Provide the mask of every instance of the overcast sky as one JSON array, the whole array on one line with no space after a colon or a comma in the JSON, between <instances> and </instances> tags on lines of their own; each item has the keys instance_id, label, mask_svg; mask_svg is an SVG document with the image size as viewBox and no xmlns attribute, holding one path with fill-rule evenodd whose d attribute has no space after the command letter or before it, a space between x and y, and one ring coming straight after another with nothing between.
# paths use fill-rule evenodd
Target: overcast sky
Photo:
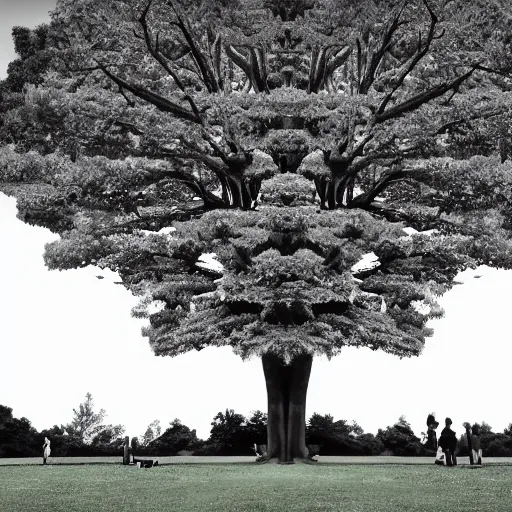
<instances>
[{"instance_id":1,"label":"overcast sky","mask_svg":"<svg viewBox=\"0 0 512 512\"><path fill-rule=\"evenodd\" d=\"M247 415L254 409L266 410L266 391L260 360L243 362L228 349L213 348L172 358L155 357L139 331L144 322L130 318L130 309L137 302L123 287L115 284L116 275L93 268L62 272L46 270L42 257L44 244L57 238L47 230L26 225L16 219L15 200L0 193L0 403L13 408L15 416L28 418L38 430L71 421L73 410L90 391L97 407L106 409L108 422L125 424L129 436L141 435L152 420L159 419L164 427L177 416L204 438L208 437L212 416L228 407ZM308 396L308 416L315 412L332 414L337 419L355 420L369 433L393 423L404 414L418 435L424 430L427 413L434 411L438 420L451 415L456 433L463 433L462 421L486 421L497 431L502 431L512 420L508 399L512 346L510 342L510 292L512 288L512 272L484 268L466 272L461 278L464 284L456 287L441 299L446 317L431 324L435 331L420 358L402 359L366 349L348 349L332 360L318 359L314 361ZM13 56L10 32L12 25L35 26L47 19L46 14L56 2L47 0L0 0L0 76L5 76L6 65Z\"/></svg>"}]
</instances>

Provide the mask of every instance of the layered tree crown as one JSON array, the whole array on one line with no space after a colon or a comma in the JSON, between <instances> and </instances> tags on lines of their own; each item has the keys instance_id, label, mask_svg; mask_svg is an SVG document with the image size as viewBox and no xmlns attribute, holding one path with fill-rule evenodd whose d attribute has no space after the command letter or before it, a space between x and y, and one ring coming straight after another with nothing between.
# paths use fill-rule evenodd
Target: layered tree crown
<instances>
[{"instance_id":1,"label":"layered tree crown","mask_svg":"<svg viewBox=\"0 0 512 512\"><path fill-rule=\"evenodd\" d=\"M435 298L450 288L458 271L481 264L510 268L512 177L508 155L511 87L507 58L510 30L497 2L492 8L473 2L434 0L387 1L267 0L213 1L148 0L140 1L59 0L53 13L44 56L53 55L41 85L26 85L22 99L4 113L0 134L5 144L0 150L0 190L17 197L20 218L60 233L61 239L47 246L45 256L48 267L63 270L92 264L118 271L126 287L142 298L133 314L150 318L145 332L156 354L175 355L192 349L228 345L243 357L273 353L288 362L301 353L335 355L343 346L366 346L403 356L418 355L428 334L427 321L442 314ZM218 264L204 263L207 254Z\"/></svg>"}]
</instances>

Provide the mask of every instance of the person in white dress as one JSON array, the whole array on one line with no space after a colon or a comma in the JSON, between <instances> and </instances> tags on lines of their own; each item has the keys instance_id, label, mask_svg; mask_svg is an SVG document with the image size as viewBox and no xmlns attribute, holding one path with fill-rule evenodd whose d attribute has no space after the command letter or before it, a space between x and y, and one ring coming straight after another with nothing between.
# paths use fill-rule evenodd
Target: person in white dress
<instances>
[{"instance_id":1,"label":"person in white dress","mask_svg":"<svg viewBox=\"0 0 512 512\"><path fill-rule=\"evenodd\" d=\"M50 444L50 440L46 437L45 436L45 441L43 445L43 464L47 464L47 459L50 455L51 451Z\"/></svg>"}]
</instances>

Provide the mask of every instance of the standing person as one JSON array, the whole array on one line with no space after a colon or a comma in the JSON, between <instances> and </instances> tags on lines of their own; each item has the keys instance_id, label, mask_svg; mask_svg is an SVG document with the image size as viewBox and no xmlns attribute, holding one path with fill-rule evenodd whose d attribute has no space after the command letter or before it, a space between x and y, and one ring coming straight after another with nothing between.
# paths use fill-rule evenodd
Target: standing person
<instances>
[{"instance_id":1,"label":"standing person","mask_svg":"<svg viewBox=\"0 0 512 512\"><path fill-rule=\"evenodd\" d=\"M450 428L452 424L452 420L449 418L445 418L445 427L442 431L438 443L442 450L445 455L446 465L449 466L457 465L455 454L457 439L455 432Z\"/></svg>"},{"instance_id":2,"label":"standing person","mask_svg":"<svg viewBox=\"0 0 512 512\"><path fill-rule=\"evenodd\" d=\"M45 441L43 445L43 464L46 465L47 463L47 459L50 455L51 451L50 444L50 440L46 437L45 436Z\"/></svg>"},{"instance_id":3,"label":"standing person","mask_svg":"<svg viewBox=\"0 0 512 512\"><path fill-rule=\"evenodd\" d=\"M436 421L433 413L428 415L427 420L427 433L426 435L427 439L425 445L427 449L435 452L438 446L436 430L440 423Z\"/></svg>"},{"instance_id":4,"label":"standing person","mask_svg":"<svg viewBox=\"0 0 512 512\"><path fill-rule=\"evenodd\" d=\"M482 465L482 452L480 440L480 435L479 428L477 424L476 424L471 427L472 432L471 439L473 455L473 460L475 464Z\"/></svg>"}]
</instances>

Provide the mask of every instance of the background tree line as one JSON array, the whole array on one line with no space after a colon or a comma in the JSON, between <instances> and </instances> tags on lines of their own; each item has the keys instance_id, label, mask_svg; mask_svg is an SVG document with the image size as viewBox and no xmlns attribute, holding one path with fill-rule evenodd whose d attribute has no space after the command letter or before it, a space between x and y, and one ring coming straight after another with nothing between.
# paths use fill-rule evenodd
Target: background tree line
<instances>
[{"instance_id":1,"label":"background tree line","mask_svg":"<svg viewBox=\"0 0 512 512\"><path fill-rule=\"evenodd\" d=\"M122 425L104 424L105 410L95 411L92 396L88 393L77 409L73 409L73 417L70 423L45 429L38 433L27 418L14 418L11 408L0 405L0 457L40 456L45 436L51 439L52 456L116 456L121 454L125 431ZM213 417L209 438L205 440L198 438L195 430L185 425L177 418L170 422L168 427L163 429L158 420L151 422L145 432L131 439L133 454L145 456L200 455L252 455L254 444L266 444L267 428L267 414L255 410L248 418L228 408ZM402 415L394 425L379 429L377 434L366 433L356 421L336 420L329 414L314 413L307 422L306 443L320 446L320 455L378 455L419 456L434 455L425 446L421 439L415 435L410 425ZM484 456L512 456L512 423L501 433L495 433L489 424L482 422L479 427ZM459 455L466 455L462 427L456 432L460 435L458 449Z\"/></svg>"}]
</instances>

